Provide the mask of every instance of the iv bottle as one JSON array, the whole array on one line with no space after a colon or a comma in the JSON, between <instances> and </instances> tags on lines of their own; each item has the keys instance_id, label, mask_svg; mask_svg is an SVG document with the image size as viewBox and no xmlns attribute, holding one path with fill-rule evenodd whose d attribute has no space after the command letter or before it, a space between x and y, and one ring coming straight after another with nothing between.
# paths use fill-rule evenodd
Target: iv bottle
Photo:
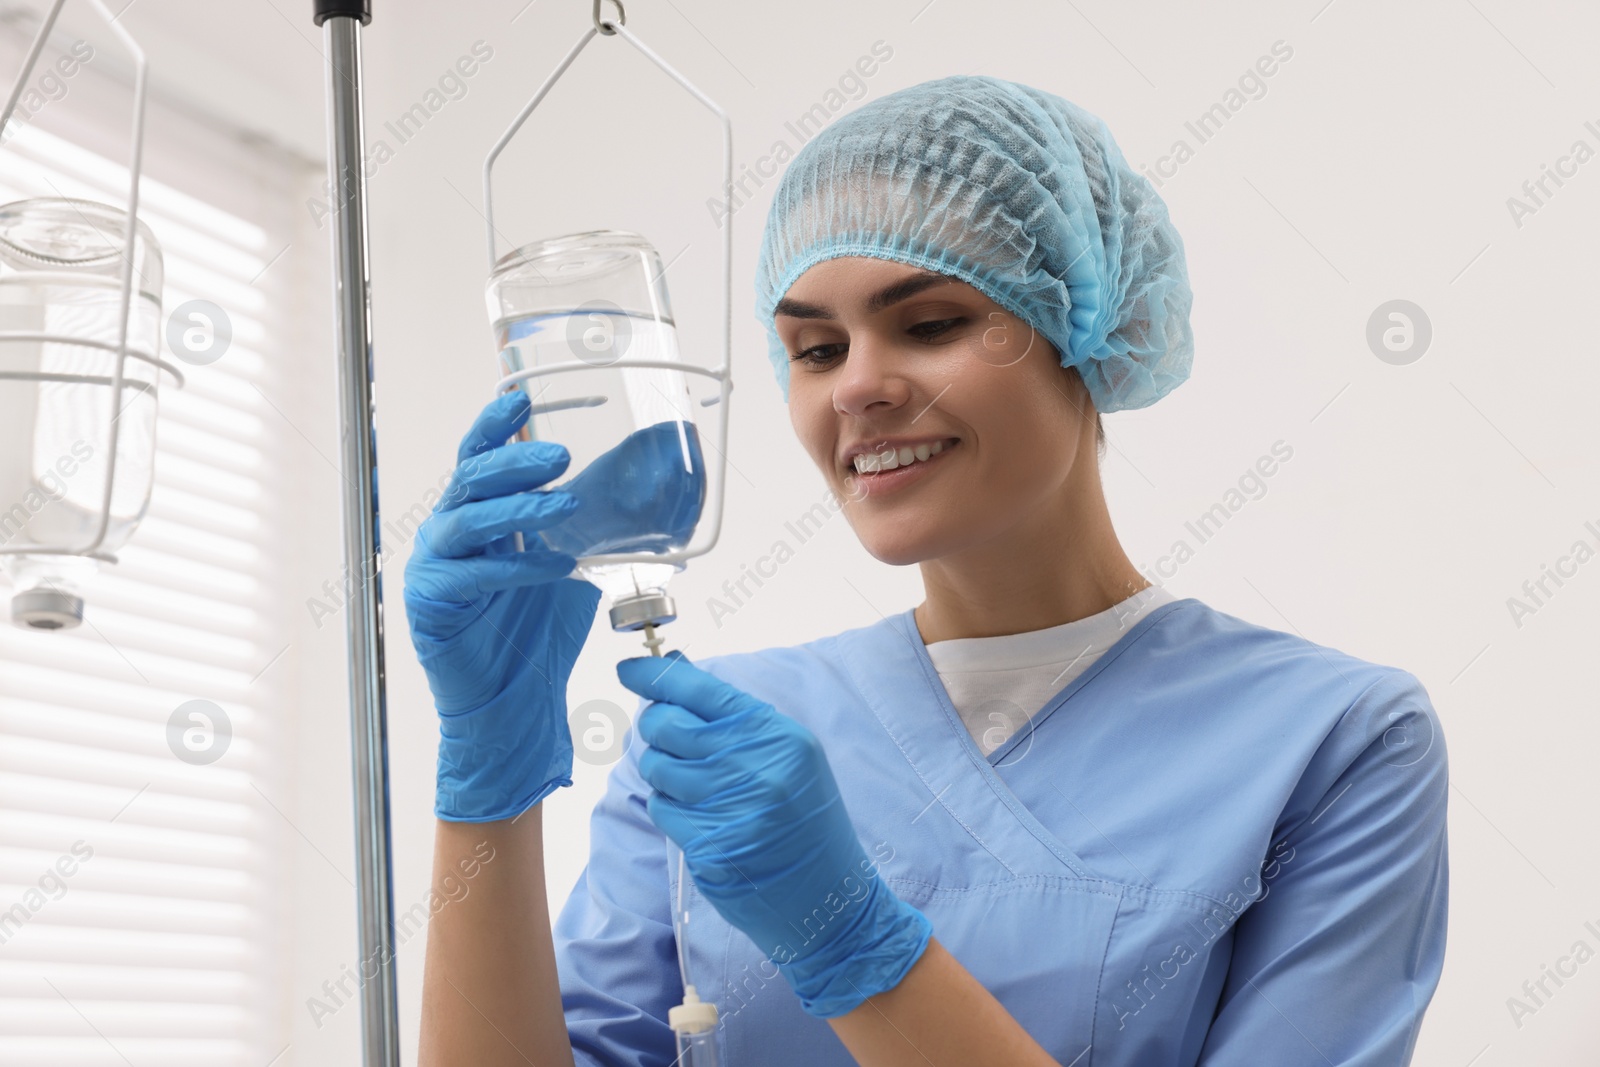
<instances>
[{"instance_id":1,"label":"iv bottle","mask_svg":"<svg viewBox=\"0 0 1600 1067\"><path fill-rule=\"evenodd\" d=\"M158 243L145 224L135 222L134 269L122 389L112 389L118 358L121 290L128 217L124 211L92 201L43 197L0 206L0 548L0 564L13 584L12 617L18 625L42 630L74 626L82 619L81 583L95 571L97 558L107 558L128 541L149 504L153 475L163 261ZM105 499L115 429L115 482Z\"/></svg>"},{"instance_id":2,"label":"iv bottle","mask_svg":"<svg viewBox=\"0 0 1600 1067\"><path fill-rule=\"evenodd\" d=\"M521 247L499 260L488 282L487 299L502 375L565 365L564 369L521 379L518 384L530 397L532 414L521 438L560 442L572 456L564 481L551 486L578 496L582 504L569 519L540 533L550 548L575 556L579 573L612 600L611 623L616 630L633 630L672 619L676 612L664 590L682 562L620 562L594 558L627 554L668 555L688 547L703 511L707 490L706 466L689 389L690 374L669 367L628 367L635 359L682 363L659 254L642 236L608 229L554 238Z\"/></svg>"}]
</instances>

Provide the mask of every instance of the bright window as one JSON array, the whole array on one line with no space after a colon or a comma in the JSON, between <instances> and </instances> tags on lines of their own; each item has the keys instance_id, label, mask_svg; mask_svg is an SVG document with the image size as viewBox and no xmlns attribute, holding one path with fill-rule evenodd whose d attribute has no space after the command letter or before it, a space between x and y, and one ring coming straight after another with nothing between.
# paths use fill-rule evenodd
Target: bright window
<instances>
[{"instance_id":1,"label":"bright window","mask_svg":"<svg viewBox=\"0 0 1600 1067\"><path fill-rule=\"evenodd\" d=\"M162 381L154 493L148 514L132 541L85 591L85 624L72 631L32 634L0 621L0 1064L265 1066L284 1050L288 1025L280 938L287 853L295 839L280 778L286 618L293 607L279 561L292 491L283 456L296 452L295 431L270 398L292 387L269 323L283 320L285 235L147 176L140 213L165 255L164 317L188 300L207 299L226 310L232 326L231 346L215 364L183 367L189 382L181 391ZM122 205L127 174L122 164L29 124L0 150L0 202L35 196L76 196ZM233 730L225 754L211 763L185 762L169 746L168 722L176 708L195 699L221 707ZM259 182L273 160L233 146L204 162L219 190ZM126 100L105 128L120 131L126 123ZM161 161L159 146L147 141L148 169Z\"/></svg>"}]
</instances>

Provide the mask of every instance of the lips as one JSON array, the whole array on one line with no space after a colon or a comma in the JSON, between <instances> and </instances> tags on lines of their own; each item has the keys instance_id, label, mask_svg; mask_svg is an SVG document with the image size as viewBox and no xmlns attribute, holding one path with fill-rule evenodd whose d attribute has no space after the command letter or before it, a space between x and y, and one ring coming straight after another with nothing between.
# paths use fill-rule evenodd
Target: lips
<instances>
[{"instance_id":1,"label":"lips","mask_svg":"<svg viewBox=\"0 0 1600 1067\"><path fill-rule=\"evenodd\" d=\"M893 492L923 480L939 470L948 460L948 456L959 449L959 439L952 439L936 453L928 446L929 456L925 459L915 459L909 464L884 470L860 472L851 467L846 479L858 499L870 498Z\"/></svg>"},{"instance_id":2,"label":"lips","mask_svg":"<svg viewBox=\"0 0 1600 1067\"><path fill-rule=\"evenodd\" d=\"M927 461L958 442L959 438L927 436L915 438L884 438L870 442L852 445L843 452L842 465L856 473L866 474L892 470Z\"/></svg>"}]
</instances>

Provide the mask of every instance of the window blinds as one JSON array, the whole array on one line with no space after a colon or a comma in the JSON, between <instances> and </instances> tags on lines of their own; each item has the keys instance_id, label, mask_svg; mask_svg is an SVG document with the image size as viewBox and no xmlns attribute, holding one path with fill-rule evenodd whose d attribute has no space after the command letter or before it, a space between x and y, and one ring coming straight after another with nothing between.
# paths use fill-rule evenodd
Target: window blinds
<instances>
[{"instance_id":1,"label":"window blinds","mask_svg":"<svg viewBox=\"0 0 1600 1067\"><path fill-rule=\"evenodd\" d=\"M283 446L294 431L268 398L289 384L266 327L278 314L269 271L289 238L145 176L139 213L160 242L165 258L164 317L186 301L203 298L225 309L233 328L230 348L210 366L182 365L189 382L181 391L162 381L154 491L148 514L132 541L85 591L85 624L73 631L32 634L0 621L0 1065L282 1065L286 1034L282 965L273 943L288 828L279 787L278 715L286 700L273 671L285 647L285 597L277 553L291 505ZM32 126L21 126L0 154L0 203L31 196L79 196L122 205L127 174L123 165ZM211 764L179 760L169 744L168 720L180 705L198 698L220 707L232 726L227 750Z\"/></svg>"}]
</instances>

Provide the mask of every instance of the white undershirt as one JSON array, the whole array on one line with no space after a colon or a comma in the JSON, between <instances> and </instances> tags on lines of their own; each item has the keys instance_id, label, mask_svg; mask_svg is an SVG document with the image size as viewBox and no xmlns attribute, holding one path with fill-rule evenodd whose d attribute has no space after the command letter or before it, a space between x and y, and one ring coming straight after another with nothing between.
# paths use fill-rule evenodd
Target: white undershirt
<instances>
[{"instance_id":1,"label":"white undershirt","mask_svg":"<svg viewBox=\"0 0 1600 1067\"><path fill-rule=\"evenodd\" d=\"M1045 629L1004 636L945 640L926 644L927 652L960 716L982 752L987 756L1019 729L1053 696L1086 670L1149 611L1178 599L1158 586L1152 586L1095 615Z\"/></svg>"}]
</instances>

